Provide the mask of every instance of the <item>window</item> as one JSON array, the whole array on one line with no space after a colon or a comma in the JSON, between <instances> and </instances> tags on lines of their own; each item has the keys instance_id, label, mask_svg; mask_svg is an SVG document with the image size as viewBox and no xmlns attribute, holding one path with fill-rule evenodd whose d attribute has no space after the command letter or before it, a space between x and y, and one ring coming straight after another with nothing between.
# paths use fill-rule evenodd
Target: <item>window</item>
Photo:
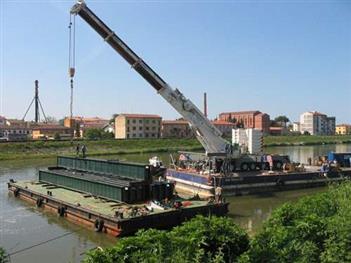
<instances>
[{"instance_id":1,"label":"window","mask_svg":"<svg viewBox=\"0 0 351 263\"><path fill-rule=\"evenodd\" d=\"M153 137L155 137L155 134L153 133L150 135Z\"/></svg>"},{"instance_id":2,"label":"window","mask_svg":"<svg viewBox=\"0 0 351 263\"><path fill-rule=\"evenodd\" d=\"M127 126L127 132L131 131L130 130L129 126L128 128Z\"/></svg>"},{"instance_id":3,"label":"window","mask_svg":"<svg viewBox=\"0 0 351 263\"><path fill-rule=\"evenodd\" d=\"M135 132L134 134L133 132L132 137L135 138L136 136Z\"/></svg>"},{"instance_id":4,"label":"window","mask_svg":"<svg viewBox=\"0 0 351 263\"><path fill-rule=\"evenodd\" d=\"M128 133L127 136L128 139L130 137Z\"/></svg>"},{"instance_id":5,"label":"window","mask_svg":"<svg viewBox=\"0 0 351 263\"><path fill-rule=\"evenodd\" d=\"M149 122L149 120L145 120L145 123L148 124Z\"/></svg>"},{"instance_id":6,"label":"window","mask_svg":"<svg viewBox=\"0 0 351 263\"><path fill-rule=\"evenodd\" d=\"M142 130L142 126L140 126L139 129L140 132Z\"/></svg>"},{"instance_id":7,"label":"window","mask_svg":"<svg viewBox=\"0 0 351 263\"><path fill-rule=\"evenodd\" d=\"M152 129L153 131L156 130L156 127L153 126Z\"/></svg>"},{"instance_id":8,"label":"window","mask_svg":"<svg viewBox=\"0 0 351 263\"><path fill-rule=\"evenodd\" d=\"M135 118L134 120L133 118L132 123L134 123L135 125L136 121Z\"/></svg>"},{"instance_id":9,"label":"window","mask_svg":"<svg viewBox=\"0 0 351 263\"><path fill-rule=\"evenodd\" d=\"M149 128L150 127L145 127L145 131L146 129L148 132Z\"/></svg>"},{"instance_id":10,"label":"window","mask_svg":"<svg viewBox=\"0 0 351 263\"><path fill-rule=\"evenodd\" d=\"M149 136L149 134L146 133L145 136L147 139Z\"/></svg>"},{"instance_id":11,"label":"window","mask_svg":"<svg viewBox=\"0 0 351 263\"><path fill-rule=\"evenodd\" d=\"M142 132L141 134L140 132L139 137L142 138L143 136Z\"/></svg>"},{"instance_id":12,"label":"window","mask_svg":"<svg viewBox=\"0 0 351 263\"><path fill-rule=\"evenodd\" d=\"M132 130L135 131L136 129L135 125L133 128L132 126Z\"/></svg>"},{"instance_id":13,"label":"window","mask_svg":"<svg viewBox=\"0 0 351 263\"><path fill-rule=\"evenodd\" d=\"M152 120L152 123L155 124L157 122L154 120Z\"/></svg>"},{"instance_id":14,"label":"window","mask_svg":"<svg viewBox=\"0 0 351 263\"><path fill-rule=\"evenodd\" d=\"M131 123L129 122L131 121L127 120L127 124Z\"/></svg>"},{"instance_id":15,"label":"window","mask_svg":"<svg viewBox=\"0 0 351 263\"><path fill-rule=\"evenodd\" d=\"M142 124L142 120L140 118L139 123Z\"/></svg>"}]
</instances>

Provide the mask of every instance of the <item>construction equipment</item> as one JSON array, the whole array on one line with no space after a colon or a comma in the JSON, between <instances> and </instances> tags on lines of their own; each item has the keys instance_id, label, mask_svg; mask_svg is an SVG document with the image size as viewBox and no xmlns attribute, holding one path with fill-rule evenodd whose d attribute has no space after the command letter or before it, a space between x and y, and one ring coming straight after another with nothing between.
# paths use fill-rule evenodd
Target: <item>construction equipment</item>
<instances>
[{"instance_id":1,"label":"construction equipment","mask_svg":"<svg viewBox=\"0 0 351 263\"><path fill-rule=\"evenodd\" d=\"M71 8L71 15L79 15L85 21L118 53L130 64L132 68L142 76L183 118L188 121L197 138L204 148L206 152L205 157L209 167L213 166L211 162L215 164L215 170L225 173L235 170L235 160L241 159L239 149L235 148L232 144L221 137L222 133L217 129L199 109L177 89L172 88L145 62L97 16L89 9L84 1L79 1ZM259 162L260 156L255 156L256 162Z\"/></svg>"}]
</instances>

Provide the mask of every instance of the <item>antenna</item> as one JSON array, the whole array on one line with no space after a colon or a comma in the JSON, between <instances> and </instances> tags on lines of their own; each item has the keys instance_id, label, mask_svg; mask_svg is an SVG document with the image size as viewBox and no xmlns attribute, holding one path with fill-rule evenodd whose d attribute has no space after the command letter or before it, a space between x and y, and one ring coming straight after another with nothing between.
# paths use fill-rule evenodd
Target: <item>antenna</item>
<instances>
[{"instance_id":1,"label":"antenna","mask_svg":"<svg viewBox=\"0 0 351 263\"><path fill-rule=\"evenodd\" d=\"M41 110L44 117L45 123L47 120L47 119L41 103L39 97L39 84L38 86L39 81L37 80L35 80L35 93L34 97L31 102L24 115L22 119L23 120L24 120L31 107L34 101L35 105L35 118L34 116L35 123L39 123L40 121L40 110Z\"/></svg>"}]
</instances>

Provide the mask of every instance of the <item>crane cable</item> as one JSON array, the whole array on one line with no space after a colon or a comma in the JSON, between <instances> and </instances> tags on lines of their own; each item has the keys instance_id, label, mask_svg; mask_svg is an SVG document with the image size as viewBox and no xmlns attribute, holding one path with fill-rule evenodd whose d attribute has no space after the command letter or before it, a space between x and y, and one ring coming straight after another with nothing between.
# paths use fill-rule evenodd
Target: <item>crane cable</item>
<instances>
[{"instance_id":1,"label":"crane cable","mask_svg":"<svg viewBox=\"0 0 351 263\"><path fill-rule=\"evenodd\" d=\"M75 24L75 15L70 14L70 19L68 29L69 27L69 59L68 57L69 62L68 64L69 68L70 86L71 90L70 101L70 121L72 121L73 115L73 86L75 71ZM72 20L72 15L73 17L73 23Z\"/></svg>"}]
</instances>

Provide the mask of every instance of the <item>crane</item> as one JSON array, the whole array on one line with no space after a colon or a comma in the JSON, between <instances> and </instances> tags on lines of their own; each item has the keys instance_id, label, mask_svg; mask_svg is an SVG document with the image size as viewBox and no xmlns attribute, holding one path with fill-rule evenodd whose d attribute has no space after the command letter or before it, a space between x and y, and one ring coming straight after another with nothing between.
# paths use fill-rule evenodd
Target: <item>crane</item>
<instances>
[{"instance_id":1,"label":"crane","mask_svg":"<svg viewBox=\"0 0 351 263\"><path fill-rule=\"evenodd\" d=\"M193 103L182 94L178 89L174 89L166 82L144 61L120 38L101 20L89 9L84 1L79 1L71 8L71 15L78 15L92 27L104 40L128 62L134 70L138 72L158 93L185 119L188 121L196 136L204 148L208 156L225 156L230 152L231 144L221 137L222 134Z\"/></svg>"}]
</instances>

